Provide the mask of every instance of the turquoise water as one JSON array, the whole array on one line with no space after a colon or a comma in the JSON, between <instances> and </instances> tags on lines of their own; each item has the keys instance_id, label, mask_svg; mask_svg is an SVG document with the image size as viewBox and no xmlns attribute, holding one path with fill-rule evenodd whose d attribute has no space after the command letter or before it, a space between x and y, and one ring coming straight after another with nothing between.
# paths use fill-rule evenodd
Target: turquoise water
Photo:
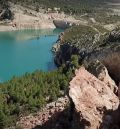
<instances>
[{"instance_id":1,"label":"turquoise water","mask_svg":"<svg viewBox=\"0 0 120 129\"><path fill-rule=\"evenodd\" d=\"M14 76L20 76L26 73L27 72L29 73L35 71L35 70L39 70L48 71L56 68L54 61L53 55L51 51L51 49L53 45L57 40L58 39L58 35L62 30L57 29L53 30L49 29L51 30L29 30L23 31L5 32L0 32L0 82L4 82L11 79Z\"/></svg>"}]
</instances>

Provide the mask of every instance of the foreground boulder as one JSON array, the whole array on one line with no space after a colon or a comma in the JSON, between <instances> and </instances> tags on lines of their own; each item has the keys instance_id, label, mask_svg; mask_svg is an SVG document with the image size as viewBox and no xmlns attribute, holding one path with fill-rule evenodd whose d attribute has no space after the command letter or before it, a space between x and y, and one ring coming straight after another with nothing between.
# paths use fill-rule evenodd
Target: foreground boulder
<instances>
[{"instance_id":1,"label":"foreground boulder","mask_svg":"<svg viewBox=\"0 0 120 129\"><path fill-rule=\"evenodd\" d=\"M89 64L87 68L87 70L97 78L103 82L115 93L117 93L118 89L117 84L116 86L114 79L113 81L111 77L110 77L107 69L100 61L96 60L97 61L93 61L90 63Z\"/></svg>"},{"instance_id":2,"label":"foreground boulder","mask_svg":"<svg viewBox=\"0 0 120 129\"><path fill-rule=\"evenodd\" d=\"M109 114L109 110L113 112L118 109L119 104L119 100L118 98L113 92L105 83L101 81L91 74L83 67L80 68L80 69L76 71L76 75L70 83L70 88L69 95L75 107L75 111L73 117L73 125L74 129L100 129L98 128L105 129L109 129L109 128L114 121L112 117L113 116ZM102 124L102 128L101 126Z\"/></svg>"},{"instance_id":3,"label":"foreground boulder","mask_svg":"<svg viewBox=\"0 0 120 129\"><path fill-rule=\"evenodd\" d=\"M105 69L100 69L100 68L93 65L94 66L90 66L93 67L95 71L90 71L94 74L89 73L84 67L82 67L74 73L77 75L74 77L70 83L69 92L69 99L67 96L60 98L56 101L49 104L41 111L39 112L35 115L30 115L26 117L21 117L19 122L16 124L24 129L119 129L120 127L120 116L119 101L118 97L114 94L112 84L114 84L112 80L109 76L108 73L107 75L109 78L105 79L106 76L102 76L106 74L103 74ZM109 80L107 79L110 79L111 88L108 84ZM98 66L102 66L100 62L96 62L100 65L96 65ZM103 81L100 80L103 80L99 77L104 77ZM120 96L120 92L118 89L119 94ZM106 67L101 67L101 68L105 68ZM106 71L104 72L107 73Z\"/></svg>"}]
</instances>

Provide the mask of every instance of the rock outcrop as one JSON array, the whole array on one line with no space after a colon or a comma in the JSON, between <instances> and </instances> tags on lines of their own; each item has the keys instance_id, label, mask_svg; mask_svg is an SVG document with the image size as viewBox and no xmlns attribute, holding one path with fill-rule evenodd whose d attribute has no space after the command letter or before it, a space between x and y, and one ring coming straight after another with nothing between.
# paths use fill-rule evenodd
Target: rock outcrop
<instances>
[{"instance_id":1,"label":"rock outcrop","mask_svg":"<svg viewBox=\"0 0 120 129\"><path fill-rule=\"evenodd\" d=\"M68 28L73 24L68 21L60 20L53 20L53 22L56 27L57 28L64 29Z\"/></svg>"},{"instance_id":2,"label":"rock outcrop","mask_svg":"<svg viewBox=\"0 0 120 129\"><path fill-rule=\"evenodd\" d=\"M97 61L90 62L87 68L87 70L97 78L103 82L115 93L117 93L118 88L117 85L116 85L114 80L110 77L107 69L100 61L96 60Z\"/></svg>"},{"instance_id":3,"label":"rock outcrop","mask_svg":"<svg viewBox=\"0 0 120 129\"><path fill-rule=\"evenodd\" d=\"M18 125L24 129L119 129L120 127L120 119L119 98L114 94L113 89L117 87L116 86L113 80L110 78L106 68L98 61L90 64L94 64L90 67L94 68L91 70L89 66L88 68L90 69L87 69L92 72L90 73L83 67L75 71L75 76L70 83L69 90L69 97L66 96L58 99L56 102L53 102L47 105L43 110L39 112L35 115L30 115L26 117L21 117L20 121L16 124ZM118 95L120 98L120 92L118 89Z\"/></svg>"},{"instance_id":4,"label":"rock outcrop","mask_svg":"<svg viewBox=\"0 0 120 129\"><path fill-rule=\"evenodd\" d=\"M75 106L74 116L73 121L74 128L72 129L110 129L111 125L115 124L114 123L114 118L108 113L111 111L113 112L118 109L119 104L119 100L118 98L113 92L106 84L106 83L101 81L91 74L83 67L82 67L78 70L76 70L76 75L70 83L70 88L69 95L73 102Z\"/></svg>"},{"instance_id":5,"label":"rock outcrop","mask_svg":"<svg viewBox=\"0 0 120 129\"><path fill-rule=\"evenodd\" d=\"M86 55L86 59L89 63L89 61L97 59L105 65L110 75L115 81L117 84L118 85L120 81L120 57L119 59L120 53L120 29L117 29L109 33L109 35L105 37L103 43L99 46L93 51L88 55Z\"/></svg>"},{"instance_id":6,"label":"rock outcrop","mask_svg":"<svg viewBox=\"0 0 120 129\"><path fill-rule=\"evenodd\" d=\"M98 32L91 27L85 26L76 26L71 28L65 31L63 37L62 35L62 40L58 40L60 41L58 43L60 44L59 47L58 51L56 53L56 58L55 56L56 64L59 65L63 64L67 61L69 61L72 54L76 54L82 56L80 57L84 58L85 54L92 51L93 47L93 43L95 45L98 38L99 40L99 36Z\"/></svg>"},{"instance_id":7,"label":"rock outcrop","mask_svg":"<svg viewBox=\"0 0 120 129\"><path fill-rule=\"evenodd\" d=\"M81 36L80 39L81 37L80 41L77 41L75 40L75 42L71 43L71 41L65 41L60 44L57 52L56 53L55 62L59 67L61 64L65 64L65 62L70 61L71 55L75 55L73 54L79 55L79 56L81 60L81 64L85 64L85 65L92 61L97 60L99 60L107 68L108 72L112 78L113 79L114 79L117 85L119 84L120 80L120 57L119 59L120 53L120 29L117 29L113 31L112 32L107 34L103 36L98 35L98 37L99 41L96 41L94 44L95 39L94 36L89 34L90 33L84 32L83 33L84 37ZM76 39L77 36L77 32L75 31L76 36L75 34L72 39ZM87 27L86 30L87 32ZM66 35L65 33L64 35ZM64 39L64 36L63 37Z\"/></svg>"},{"instance_id":8,"label":"rock outcrop","mask_svg":"<svg viewBox=\"0 0 120 129\"><path fill-rule=\"evenodd\" d=\"M65 125L67 126L67 117L66 120L65 124L63 121L65 120L64 116L65 118L66 116L66 112L65 109L68 104L69 106L69 100L67 96L60 98L56 101L46 105L46 107L41 111L37 113L35 114L37 115L30 115L25 117L21 117L19 122L17 124L18 128L19 126L23 129L50 129L55 128L53 129L58 129ZM61 117L61 121L60 119ZM62 129L64 129L63 127Z\"/></svg>"},{"instance_id":9,"label":"rock outcrop","mask_svg":"<svg viewBox=\"0 0 120 129\"><path fill-rule=\"evenodd\" d=\"M64 33L61 34L58 41L60 43L54 47L54 51L57 55L56 62L59 65L66 62L70 59L72 54L76 54L80 56L81 60L81 64L84 64L81 68L75 71L75 76L70 83L69 90L69 101L66 97L47 105L47 106L44 110L40 112L35 116L30 116L21 118L20 122L17 124L22 125L23 129L120 129L120 72L120 57L119 59L120 53L120 31L114 31L107 35L106 38L101 43L93 45L90 49L87 45L84 50L84 43L79 47L76 46L69 43L64 43ZM92 40L92 36L90 39Z\"/></svg>"},{"instance_id":10,"label":"rock outcrop","mask_svg":"<svg viewBox=\"0 0 120 129\"><path fill-rule=\"evenodd\" d=\"M52 48L52 52L56 54L59 50L61 43L63 39L64 33L63 32L61 33L60 34L56 43L57 44L54 44Z\"/></svg>"}]
</instances>

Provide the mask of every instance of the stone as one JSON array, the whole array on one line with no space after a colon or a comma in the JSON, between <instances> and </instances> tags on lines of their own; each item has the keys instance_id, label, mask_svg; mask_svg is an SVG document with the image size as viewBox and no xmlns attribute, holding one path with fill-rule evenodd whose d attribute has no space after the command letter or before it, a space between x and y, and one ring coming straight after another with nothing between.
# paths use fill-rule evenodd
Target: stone
<instances>
[{"instance_id":1,"label":"stone","mask_svg":"<svg viewBox=\"0 0 120 129\"><path fill-rule=\"evenodd\" d=\"M89 63L87 70L97 78L103 82L115 93L117 93L118 89L117 84L116 86L115 82L110 76L107 69L100 61L96 60L97 61L93 61Z\"/></svg>"},{"instance_id":2,"label":"stone","mask_svg":"<svg viewBox=\"0 0 120 129\"><path fill-rule=\"evenodd\" d=\"M47 104L46 107L43 108L45 109L37 113L33 116L31 113L29 116L25 117L21 117L19 122L17 122L17 125L21 125L19 126L22 127L24 129L32 129L38 127L36 126L42 127L47 121L49 124L49 120L53 119L52 120L52 122L50 122L50 125L55 127L56 125L56 119L60 119L59 118L59 115L58 118L54 117L60 112L63 112L64 111L66 106L69 102L69 100L67 96L66 96L59 98L57 101ZM48 129L50 128L48 123ZM62 114L61 117L63 117ZM54 128L57 129L57 128L58 127ZM59 122L58 124L60 125Z\"/></svg>"},{"instance_id":3,"label":"stone","mask_svg":"<svg viewBox=\"0 0 120 129\"><path fill-rule=\"evenodd\" d=\"M78 128L89 129L96 129L100 128L101 124L104 123L103 118L106 112L110 110L114 111L117 110L119 104L119 100L115 94L113 92L106 84L106 83L101 81L98 79L93 75L86 70L84 69L86 68L82 67L74 73L77 75L74 77L70 83L70 86L69 95L74 105L75 105L73 121L74 125L78 125L73 129L80 129ZM108 118L108 116L105 117ZM77 122L77 123L74 122L78 121ZM78 118L77 120L75 119Z\"/></svg>"},{"instance_id":4,"label":"stone","mask_svg":"<svg viewBox=\"0 0 120 129\"><path fill-rule=\"evenodd\" d=\"M118 91L118 97L120 101L120 84L119 82Z\"/></svg>"}]
</instances>

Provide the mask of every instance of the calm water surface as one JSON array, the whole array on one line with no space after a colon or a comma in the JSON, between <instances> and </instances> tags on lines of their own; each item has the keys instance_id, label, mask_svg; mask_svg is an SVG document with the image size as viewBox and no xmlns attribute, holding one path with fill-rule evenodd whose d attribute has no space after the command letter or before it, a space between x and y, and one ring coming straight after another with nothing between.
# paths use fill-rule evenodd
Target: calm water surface
<instances>
[{"instance_id":1,"label":"calm water surface","mask_svg":"<svg viewBox=\"0 0 120 129\"><path fill-rule=\"evenodd\" d=\"M53 53L52 55L51 49L54 43L57 41L59 33L63 31L58 29L53 30L49 29L51 30L28 30L24 31L6 32L0 32L0 82L3 82L9 80L14 76L20 76L26 73L27 72L32 72L36 70L39 70L48 71L56 68L54 62Z\"/></svg>"}]
</instances>

